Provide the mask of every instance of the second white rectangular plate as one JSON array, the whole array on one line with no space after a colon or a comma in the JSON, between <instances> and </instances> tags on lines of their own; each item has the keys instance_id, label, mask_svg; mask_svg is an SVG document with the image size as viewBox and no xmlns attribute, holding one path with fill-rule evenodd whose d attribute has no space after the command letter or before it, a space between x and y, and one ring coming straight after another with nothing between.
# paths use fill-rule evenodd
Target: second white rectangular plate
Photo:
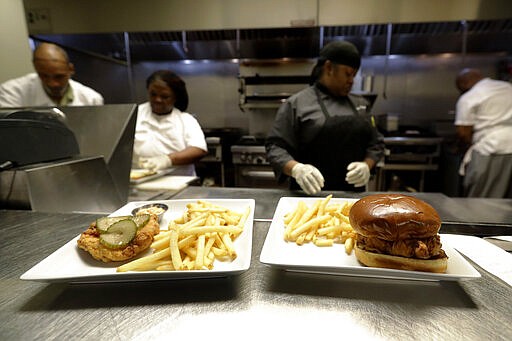
<instances>
[{"instance_id":1,"label":"second white rectangular plate","mask_svg":"<svg viewBox=\"0 0 512 341\"><path fill-rule=\"evenodd\" d=\"M226 207L234 211L242 212L249 206L250 212L241 235L234 242L238 257L232 262L225 262L215 261L213 270L164 271L116 272L117 267L127 262L119 262L105 263L95 260L86 252L77 247L78 236L73 239L44 259L22 275L19 279L46 282L106 282L129 281L169 280L176 279L195 278L224 277L238 274L247 270L250 266L252 247L253 224L255 201L251 199L205 199L205 201ZM166 230L169 222L181 216L186 209L186 205L197 201L197 199L192 200L185 199L179 200L145 201L129 203L110 215L112 216L129 215L133 209L144 204L153 203L165 203L169 208L162 218L161 230ZM88 228L84 225L84 231ZM148 250L146 254L152 252Z\"/></svg>"},{"instance_id":2,"label":"second white rectangular plate","mask_svg":"<svg viewBox=\"0 0 512 341\"><path fill-rule=\"evenodd\" d=\"M314 273L322 273L338 275L421 280L428 280L432 281L443 280L453 281L463 279L477 278L481 276L479 272L445 241L441 234L441 241L445 251L449 258L447 272L441 274L416 271L410 271L367 267L360 264L352 251L351 255L346 254L344 244L335 244L331 247L319 247L311 243L305 244L300 246L292 242L284 241L284 224L283 219L285 214L294 210L299 201L304 201L309 207L320 198L312 197L282 197L279 202L261 252L260 262L270 266L287 270ZM351 198L332 198L329 203L342 203L348 201L352 202L358 200Z\"/></svg>"}]
</instances>

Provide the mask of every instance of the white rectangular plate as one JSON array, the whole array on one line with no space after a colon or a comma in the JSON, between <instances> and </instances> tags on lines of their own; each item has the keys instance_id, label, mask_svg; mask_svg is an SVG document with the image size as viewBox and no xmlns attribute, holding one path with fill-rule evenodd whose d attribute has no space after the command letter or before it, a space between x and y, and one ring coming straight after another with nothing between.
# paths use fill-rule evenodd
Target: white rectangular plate
<instances>
[{"instance_id":1,"label":"white rectangular plate","mask_svg":"<svg viewBox=\"0 0 512 341\"><path fill-rule=\"evenodd\" d=\"M127 262L119 262L105 263L95 260L86 252L78 248L77 244L78 236L73 239L23 274L19 279L46 282L104 282L127 281L168 280L191 278L224 277L238 274L247 270L250 266L252 247L253 224L255 201L251 199L204 199L208 202L226 207L237 212L242 212L249 206L250 212L241 235L234 242L238 257L232 262L225 262L215 261L213 270L165 271L153 271L127 272L119 273L115 271L117 267ZM112 216L129 215L133 209L144 204L153 203L164 203L170 207L164 215L161 222L161 230L166 230L170 221L181 216L186 209L186 204L198 201L196 200L184 199L180 200L144 201L129 203L110 215ZM140 256L151 253L150 249ZM84 225L84 231L88 228Z\"/></svg>"},{"instance_id":2,"label":"white rectangular plate","mask_svg":"<svg viewBox=\"0 0 512 341\"><path fill-rule=\"evenodd\" d=\"M320 198L282 197L279 202L261 252L260 262L270 266L287 270L314 273L322 273L338 275L406 279L435 281L440 280L457 280L481 277L479 272L445 241L441 235L442 246L449 258L447 272L442 274L412 271L365 267L358 262L353 252L350 256L346 254L344 244L335 244L331 247L319 247L311 243L300 246L292 242L285 242L284 237L284 224L283 219L285 214L294 210L299 201L304 201L309 207ZM330 203L342 203L348 201L352 202L358 200L350 198L332 198Z\"/></svg>"}]
</instances>

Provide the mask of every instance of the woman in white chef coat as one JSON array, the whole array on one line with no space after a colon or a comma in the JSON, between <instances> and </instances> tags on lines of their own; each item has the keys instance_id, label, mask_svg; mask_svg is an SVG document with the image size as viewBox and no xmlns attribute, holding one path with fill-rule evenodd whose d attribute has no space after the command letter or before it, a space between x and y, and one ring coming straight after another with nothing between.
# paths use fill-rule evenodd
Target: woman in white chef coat
<instances>
[{"instance_id":1,"label":"woman in white chef coat","mask_svg":"<svg viewBox=\"0 0 512 341\"><path fill-rule=\"evenodd\" d=\"M188 108L188 95L184 81L172 71L160 70L151 74L146 81L146 85L148 92L149 101L138 106L138 111L134 145L134 156L140 166L147 169L158 170L174 168L173 175L195 175L194 163L207 154L207 147L204 134L197 120L190 114L184 111Z\"/></svg>"}]
</instances>

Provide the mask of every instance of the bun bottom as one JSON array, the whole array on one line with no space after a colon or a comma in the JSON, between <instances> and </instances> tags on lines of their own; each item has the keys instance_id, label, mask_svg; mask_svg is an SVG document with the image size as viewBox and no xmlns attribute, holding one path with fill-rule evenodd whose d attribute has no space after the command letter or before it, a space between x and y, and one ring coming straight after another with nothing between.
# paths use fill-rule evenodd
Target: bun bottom
<instances>
[{"instance_id":1,"label":"bun bottom","mask_svg":"<svg viewBox=\"0 0 512 341\"><path fill-rule=\"evenodd\" d=\"M433 259L423 259L411 258L375 253L364 250L356 246L354 249L356 258L363 264L370 267L387 268L428 272L441 273L445 273L447 268L447 261L448 257L445 257Z\"/></svg>"}]
</instances>

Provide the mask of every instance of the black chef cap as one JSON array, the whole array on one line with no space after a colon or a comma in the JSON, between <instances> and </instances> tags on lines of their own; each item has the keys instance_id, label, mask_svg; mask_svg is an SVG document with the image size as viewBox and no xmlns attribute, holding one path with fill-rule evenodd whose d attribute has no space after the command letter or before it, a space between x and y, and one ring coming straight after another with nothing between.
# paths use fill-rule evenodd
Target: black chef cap
<instances>
[{"instance_id":1,"label":"black chef cap","mask_svg":"<svg viewBox=\"0 0 512 341\"><path fill-rule=\"evenodd\" d=\"M318 62L322 63L328 60L334 63L339 64L346 65L351 67L355 69L359 69L361 62L361 58L359 52L355 46L351 43L347 41L332 41L321 49Z\"/></svg>"}]
</instances>

